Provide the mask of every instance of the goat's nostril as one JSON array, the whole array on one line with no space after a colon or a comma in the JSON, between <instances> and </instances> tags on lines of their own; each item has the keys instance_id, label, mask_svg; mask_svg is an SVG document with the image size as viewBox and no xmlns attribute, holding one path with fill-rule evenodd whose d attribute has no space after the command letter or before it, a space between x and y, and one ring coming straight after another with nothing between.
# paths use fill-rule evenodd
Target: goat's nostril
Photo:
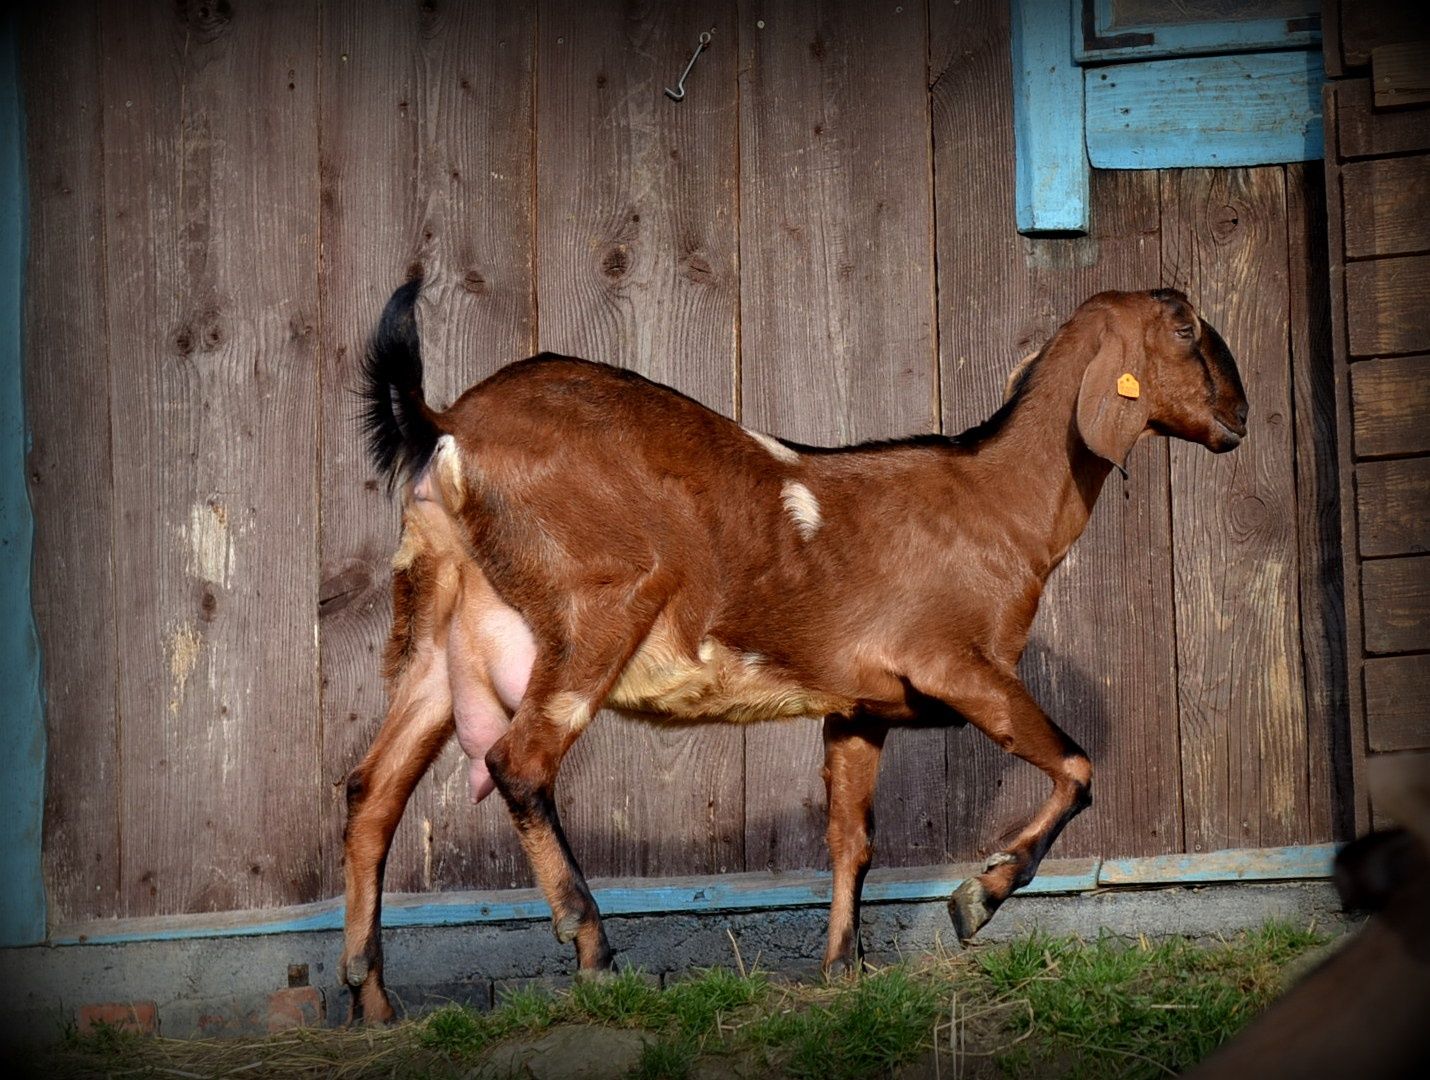
<instances>
[{"instance_id":1,"label":"goat's nostril","mask_svg":"<svg viewBox=\"0 0 1430 1080\"><path fill-rule=\"evenodd\" d=\"M1249 405L1244 399L1238 406L1236 410L1236 414L1238 421L1244 425L1246 423L1249 413Z\"/></svg>"}]
</instances>

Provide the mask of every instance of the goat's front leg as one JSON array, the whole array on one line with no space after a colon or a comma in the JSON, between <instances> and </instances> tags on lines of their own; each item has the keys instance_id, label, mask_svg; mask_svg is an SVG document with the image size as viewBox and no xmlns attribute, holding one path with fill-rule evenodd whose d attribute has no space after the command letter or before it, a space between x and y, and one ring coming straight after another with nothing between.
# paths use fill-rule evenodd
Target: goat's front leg
<instances>
[{"instance_id":1,"label":"goat's front leg","mask_svg":"<svg viewBox=\"0 0 1430 1080\"><path fill-rule=\"evenodd\" d=\"M919 690L950 705L1004 749L1041 769L1053 782L1052 793L1029 824L1025 826L1011 844L988 859L982 873L963 882L950 898L949 908L958 938L966 942L980 929L1012 892L1031 881L1050 846L1072 818L1091 804L1092 764L1082 749L1045 715L1016 677L982 661L953 670L928 688L914 681Z\"/></svg>"},{"instance_id":2,"label":"goat's front leg","mask_svg":"<svg viewBox=\"0 0 1430 1080\"><path fill-rule=\"evenodd\" d=\"M352 1018L374 1023L389 1021L395 1016L383 985L380 921L383 870L393 837L412 790L453 733L452 705L446 666L441 656L418 659L397 680L388 714L370 750L347 780L348 819L343 836L346 892L344 944L339 973L353 994Z\"/></svg>"},{"instance_id":3,"label":"goat's front leg","mask_svg":"<svg viewBox=\"0 0 1430 1080\"><path fill-rule=\"evenodd\" d=\"M863 882L873 856L874 819L873 804L880 757L887 729L866 719L830 715L824 720L825 765L823 771L827 791L828 813L827 837L833 876L827 947L821 968L827 974L856 969L862 960L862 947L859 936L859 906Z\"/></svg>"}]
</instances>

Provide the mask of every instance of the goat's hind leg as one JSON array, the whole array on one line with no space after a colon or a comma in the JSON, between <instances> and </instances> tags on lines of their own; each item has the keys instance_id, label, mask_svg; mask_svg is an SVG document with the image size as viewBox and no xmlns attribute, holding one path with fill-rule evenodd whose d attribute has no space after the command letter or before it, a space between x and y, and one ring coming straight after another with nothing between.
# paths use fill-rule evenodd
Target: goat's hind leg
<instances>
[{"instance_id":1,"label":"goat's hind leg","mask_svg":"<svg viewBox=\"0 0 1430 1080\"><path fill-rule=\"evenodd\" d=\"M871 721L830 715L824 722L825 765L823 771L827 791L828 813L827 838L833 875L832 896L827 945L822 967L825 975L857 969L862 960L859 911L861 889L873 855L874 818L873 802L881 752L887 729Z\"/></svg>"},{"instance_id":2,"label":"goat's hind leg","mask_svg":"<svg viewBox=\"0 0 1430 1080\"><path fill-rule=\"evenodd\" d=\"M453 733L452 704L447 667L443 654L433 651L413 659L395 681L388 714L371 748L347 780L348 819L344 834L346 902L343 952L340 967L341 977L353 994L352 1018L374 1023L392 1020L394 1013L383 986L380 925L382 878L393 836L412 791Z\"/></svg>"},{"instance_id":3,"label":"goat's hind leg","mask_svg":"<svg viewBox=\"0 0 1430 1080\"><path fill-rule=\"evenodd\" d=\"M587 973L611 968L612 956L595 902L565 836L556 810L554 787L562 760L608 695L620 673L652 625L663 601L654 582L647 581L617 610L608 603L590 602L586 608L603 613L600 624L576 629L558 662L549 655L538 659L530 683L508 731L486 755L491 777L507 804L532 871L551 908L554 934L563 943L575 942L579 969Z\"/></svg>"}]
</instances>

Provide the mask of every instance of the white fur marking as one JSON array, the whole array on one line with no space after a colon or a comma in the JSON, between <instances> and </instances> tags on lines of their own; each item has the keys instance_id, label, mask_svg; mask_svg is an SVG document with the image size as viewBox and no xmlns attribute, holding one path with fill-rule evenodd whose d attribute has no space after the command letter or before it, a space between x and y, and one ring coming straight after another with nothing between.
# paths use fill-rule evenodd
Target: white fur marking
<instances>
[{"instance_id":1,"label":"white fur marking","mask_svg":"<svg viewBox=\"0 0 1430 1080\"><path fill-rule=\"evenodd\" d=\"M547 713L556 723L563 724L573 730L581 730L591 721L592 711L589 704L582 695L572 692L562 692L553 696Z\"/></svg>"},{"instance_id":2,"label":"white fur marking","mask_svg":"<svg viewBox=\"0 0 1430 1080\"><path fill-rule=\"evenodd\" d=\"M798 453L769 435L748 429L744 429L751 438L758 443L777 460L783 463L792 465L800 463Z\"/></svg>"},{"instance_id":3,"label":"white fur marking","mask_svg":"<svg viewBox=\"0 0 1430 1080\"><path fill-rule=\"evenodd\" d=\"M823 523L819 504L813 493L802 483L795 481L786 481L782 487L781 496L783 502L801 536L806 540L811 539Z\"/></svg>"},{"instance_id":4,"label":"white fur marking","mask_svg":"<svg viewBox=\"0 0 1430 1080\"><path fill-rule=\"evenodd\" d=\"M430 466L440 478L439 488L443 497L442 501L450 512L460 510L465 500L465 486L458 449L455 438L450 433L440 437L436 445Z\"/></svg>"}]
</instances>

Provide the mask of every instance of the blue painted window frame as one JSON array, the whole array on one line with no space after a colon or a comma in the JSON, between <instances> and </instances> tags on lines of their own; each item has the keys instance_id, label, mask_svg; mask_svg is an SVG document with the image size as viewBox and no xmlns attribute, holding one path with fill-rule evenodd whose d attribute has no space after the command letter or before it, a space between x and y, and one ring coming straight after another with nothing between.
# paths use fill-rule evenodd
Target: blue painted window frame
<instances>
[{"instance_id":1,"label":"blue painted window frame","mask_svg":"<svg viewBox=\"0 0 1430 1080\"><path fill-rule=\"evenodd\" d=\"M1174 24L1113 26L1113 0L1071 0L1074 11L1073 57L1080 63L1133 59L1142 60L1203 54L1220 54L1293 48L1307 49L1318 48L1320 43L1320 14L1297 19L1276 18L1214 21Z\"/></svg>"},{"instance_id":2,"label":"blue painted window frame","mask_svg":"<svg viewBox=\"0 0 1430 1080\"><path fill-rule=\"evenodd\" d=\"M1016 225L1023 235L1080 235L1090 229L1088 200L1092 167L1119 169L1246 166L1318 160L1323 156L1319 20L1257 20L1162 27L1142 40L1094 50L1085 49L1084 20L1109 27L1112 0L1010 0L1016 166Z\"/></svg>"}]
</instances>

